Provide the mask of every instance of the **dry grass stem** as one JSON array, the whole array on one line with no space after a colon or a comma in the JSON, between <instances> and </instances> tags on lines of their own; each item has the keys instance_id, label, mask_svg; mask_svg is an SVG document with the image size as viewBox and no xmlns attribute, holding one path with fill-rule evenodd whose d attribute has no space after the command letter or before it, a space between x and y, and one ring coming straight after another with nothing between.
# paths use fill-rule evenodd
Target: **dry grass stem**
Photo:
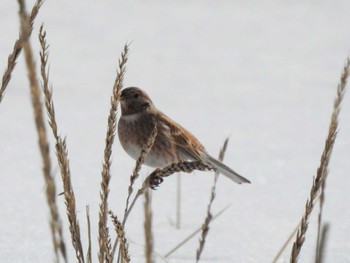
<instances>
[{"instance_id":1,"label":"dry grass stem","mask_svg":"<svg viewBox=\"0 0 350 263\"><path fill-rule=\"evenodd\" d=\"M38 142L43 165L43 173L46 186L45 193L46 191L46 199L49 207L50 215L50 225L51 235L57 263L59 260L59 252L66 263L67 261L66 248L63 237L62 223L60 218L56 200L56 188L54 178L51 169L51 161L49 153L49 144L45 125L43 105L42 103L41 96L33 54L29 39L24 42L23 46L30 87L32 105L34 112L34 118L38 136ZM23 31L28 23L29 19L25 9L25 4L24 0L18 0L20 8L19 14L21 22L22 34L25 35Z\"/></svg>"},{"instance_id":2,"label":"dry grass stem","mask_svg":"<svg viewBox=\"0 0 350 263\"><path fill-rule=\"evenodd\" d=\"M327 138L325 144L324 150L322 154L319 167L318 166L316 177L314 177L313 184L311 189L309 198L306 203L305 209L305 213L301 221L301 225L297 233L296 239L293 245L290 261L292 263L297 262L300 254L301 249L305 240L305 235L308 228L308 219L311 214L315 204L315 199L319 196L321 188L328 175L328 166L336 138L337 134L338 126L338 118L341 106L342 101L346 90L347 79L349 75L350 60L348 57L346 64L342 73L340 83L337 88L337 95L334 104L333 111L330 124Z\"/></svg>"},{"instance_id":3,"label":"dry grass stem","mask_svg":"<svg viewBox=\"0 0 350 263\"><path fill-rule=\"evenodd\" d=\"M112 219L113 224L115 228L117 235L119 241L120 239L120 248L122 261L123 263L127 263L130 262L130 258L129 253L127 240L125 236L125 233L123 224L118 220L117 216L114 215L112 211L109 211L109 213Z\"/></svg>"},{"instance_id":4,"label":"dry grass stem","mask_svg":"<svg viewBox=\"0 0 350 263\"><path fill-rule=\"evenodd\" d=\"M124 221L126 221L130 213L139 197L144 194L146 190L150 188L154 190L162 183L164 177L167 177L177 172L184 172L189 173L195 170L204 171L214 170L214 168L209 165L204 163L200 161L181 161L176 163L171 164L162 169L157 168L145 179L143 183L141 188L139 189L129 207L124 216Z\"/></svg>"},{"instance_id":5,"label":"dry grass stem","mask_svg":"<svg viewBox=\"0 0 350 263\"><path fill-rule=\"evenodd\" d=\"M105 262L108 263L112 263L113 261L112 251L111 240L109 235L109 231L108 227L105 227L105 233L104 235L106 239L105 244Z\"/></svg>"},{"instance_id":6,"label":"dry grass stem","mask_svg":"<svg viewBox=\"0 0 350 263\"><path fill-rule=\"evenodd\" d=\"M139 176L139 172L149 151L150 151L153 146L158 131L156 126L155 126L150 135L148 139L146 144L143 147L140 156L137 160L132 174L130 177L130 184L128 188L128 195L126 201L125 211L123 220L123 224L124 226L127 219L126 215L129 208L129 204L130 198L133 192L133 186L135 182Z\"/></svg>"},{"instance_id":7,"label":"dry grass stem","mask_svg":"<svg viewBox=\"0 0 350 263\"><path fill-rule=\"evenodd\" d=\"M216 187L219 174L218 172L215 172L214 177L214 182L211 191L210 199L207 210L207 214L204 222L202 226L202 231L201 236L199 242L199 246L196 252L196 262L200 261L200 257L204 248L206 238L208 234L209 230L209 225L212 220L212 217L211 208L216 195ZM224 157L225 152L227 148L228 142L228 137L224 142L222 149L220 151L219 156L219 160L222 161Z\"/></svg>"},{"instance_id":8,"label":"dry grass stem","mask_svg":"<svg viewBox=\"0 0 350 263\"><path fill-rule=\"evenodd\" d=\"M38 13L43 1L41 0L37 0L32 9L29 18L23 23L22 24L19 37L16 41L14 45L12 53L9 55L7 63L7 69L6 67L4 74L3 72L2 82L0 90L0 104L3 98L4 94L4 93L11 79L11 75L16 65L16 63L17 59L20 54L24 44L30 36L32 32L33 28L33 24L36 17Z\"/></svg>"},{"instance_id":9,"label":"dry grass stem","mask_svg":"<svg viewBox=\"0 0 350 263\"><path fill-rule=\"evenodd\" d=\"M149 188L145 193L144 196L145 199L144 204L144 218L145 216L144 227L145 247L145 254L146 262L148 263L152 263L154 262L153 251L154 243L153 239L152 226L152 214L151 197L151 193Z\"/></svg>"},{"instance_id":10,"label":"dry grass stem","mask_svg":"<svg viewBox=\"0 0 350 263\"><path fill-rule=\"evenodd\" d=\"M176 251L190 240L194 237L201 231L202 231L202 227L200 227L196 230L186 238L178 244L172 249L163 256L166 258L170 256L170 255ZM212 221L213 221L226 211L231 205L229 205L227 206L212 217Z\"/></svg>"},{"instance_id":11,"label":"dry grass stem","mask_svg":"<svg viewBox=\"0 0 350 263\"><path fill-rule=\"evenodd\" d=\"M137 192L136 197L135 199L134 197L133 205L129 208L129 203L131 196L133 192L133 186L136 180L139 176L139 172L149 151L150 151L153 146L158 131L156 126L155 126L150 135L146 143L143 147L140 156L137 160L132 174L130 177L130 183L128 189L128 195L126 201L123 220L122 224L123 224L124 227L130 212L139 196ZM116 240L113 247L113 254L114 256L118 243L118 239L116 239Z\"/></svg>"},{"instance_id":12,"label":"dry grass stem","mask_svg":"<svg viewBox=\"0 0 350 263\"><path fill-rule=\"evenodd\" d=\"M321 234L322 226L322 221L323 207L325 199L325 195L326 181L324 180L322 184L321 189L319 207L318 220L317 224L318 224L317 228L317 232L316 249L316 256L321 255L322 253L320 250L321 242L321 238L322 232ZM316 261L317 263L317 260Z\"/></svg>"},{"instance_id":13,"label":"dry grass stem","mask_svg":"<svg viewBox=\"0 0 350 263\"><path fill-rule=\"evenodd\" d=\"M319 242L319 248L317 252L316 257L315 263L323 263L324 261L325 254L325 250L327 243L329 232L330 225L328 224L324 224L321 231Z\"/></svg>"},{"instance_id":14,"label":"dry grass stem","mask_svg":"<svg viewBox=\"0 0 350 263\"><path fill-rule=\"evenodd\" d=\"M91 225L90 218L89 207L87 204L86 209L87 224L88 232L88 247L87 251L86 260L87 263L91 263L92 261L91 244Z\"/></svg>"},{"instance_id":15,"label":"dry grass stem","mask_svg":"<svg viewBox=\"0 0 350 263\"><path fill-rule=\"evenodd\" d=\"M177 173L177 178L176 195L176 228L179 229L181 228L181 214L182 194L181 196L182 190L182 186L181 188L182 182L181 173L179 173L178 175Z\"/></svg>"},{"instance_id":16,"label":"dry grass stem","mask_svg":"<svg viewBox=\"0 0 350 263\"><path fill-rule=\"evenodd\" d=\"M207 171L214 170L214 168L208 164L204 163L200 161L181 161L179 162L170 164L164 168L160 169L159 168L152 172L146 179L143 184L143 189L150 188L154 189L153 190L157 187L163 182L164 178L178 172L183 172L190 173L196 170L203 171Z\"/></svg>"},{"instance_id":17,"label":"dry grass stem","mask_svg":"<svg viewBox=\"0 0 350 263\"><path fill-rule=\"evenodd\" d=\"M272 261L272 263L276 263L277 261L285 250L290 242L291 242L293 238L296 234L298 230L301 225L301 223L300 221L290 234L287 239L278 251L278 252ZM315 203L318 202L320 197L318 197L315 199Z\"/></svg>"},{"instance_id":18,"label":"dry grass stem","mask_svg":"<svg viewBox=\"0 0 350 263\"><path fill-rule=\"evenodd\" d=\"M45 104L49 120L49 123L56 141L55 147L63 184L65 201L68 219L70 226L69 228L71 233L72 243L75 250L76 256L78 262L84 262L84 255L80 235L80 229L76 212L76 208L75 197L71 181L71 176L68 156L68 152L65 138L62 139L58 134L57 123L55 117L55 112L52 97L52 92L49 86L49 75L47 71L48 53L48 46L46 42L46 33L41 25L39 36L39 39L41 46L40 56L41 60L41 73L43 90L45 97Z\"/></svg>"},{"instance_id":19,"label":"dry grass stem","mask_svg":"<svg viewBox=\"0 0 350 263\"><path fill-rule=\"evenodd\" d=\"M106 232L107 222L108 204L109 184L111 176L112 148L115 137L115 133L117 122L117 109L120 98L120 92L123 86L123 82L126 69L126 65L128 58L128 54L129 48L126 44L119 60L119 66L113 88L113 93L111 97L111 105L108 118L108 125L107 132L105 140L105 144L103 164L101 175L101 184L100 199L101 197L99 216L99 251L98 255L100 263L104 261L105 257L105 253L107 248L107 237L105 236Z\"/></svg>"}]
</instances>

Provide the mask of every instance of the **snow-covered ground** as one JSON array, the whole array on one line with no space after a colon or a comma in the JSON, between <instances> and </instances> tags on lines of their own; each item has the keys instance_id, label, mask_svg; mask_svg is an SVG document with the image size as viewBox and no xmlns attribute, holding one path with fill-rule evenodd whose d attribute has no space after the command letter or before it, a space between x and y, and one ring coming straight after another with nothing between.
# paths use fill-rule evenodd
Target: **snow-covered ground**
<instances>
[{"instance_id":1,"label":"snow-covered ground","mask_svg":"<svg viewBox=\"0 0 350 263\"><path fill-rule=\"evenodd\" d=\"M214 214L230 203L230 209L212 223L202 258L204 262L270 262L301 218L326 137L336 88L344 62L350 50L350 1L100 1L62 1L46 1L37 17L31 41L38 55L38 27L44 21L50 48L50 71L57 117L61 134L66 135L81 228L86 229L85 206L89 204L93 228L93 251L96 262L97 246L97 226L101 168L109 102L119 55L125 42L132 42L125 86L139 86L148 92L158 108L193 132L213 155L217 154L225 138L230 134L230 142L225 159L228 164L252 181L251 185L239 186L222 177L218 183L217 196L214 203ZM53 256L40 160L23 57L21 56L0 108L0 248L1 262L51 262ZM348 190L350 186L350 93L346 95L340 118L340 130L330 165L330 174L327 182L324 221L330 223L330 234L326 249L326 262L350 262L350 214ZM183 176L182 230L177 230L171 225L175 219L176 177L167 179L153 195L155 247L158 253L164 254L203 223L212 180L212 174L198 173ZM111 209L122 216L129 178L134 162L121 148L117 139L114 149L113 172L109 204ZM18 34L17 1L1 0L0 5L0 68L5 69L8 55ZM143 213L141 199L126 226L133 262L143 262ZM314 212L299 262L312 262L314 257L317 218ZM199 238L195 238L169 258L169 262L193 262ZM74 261L66 219L63 198L59 197L61 216L64 221L66 242L69 246L70 262ZM288 262L291 247L289 246L279 262ZM58 191L62 190L59 173L55 163ZM142 174L146 175L152 169L145 167ZM86 231L82 231L85 249ZM33 1L28 1L27 8L32 7Z\"/></svg>"}]
</instances>

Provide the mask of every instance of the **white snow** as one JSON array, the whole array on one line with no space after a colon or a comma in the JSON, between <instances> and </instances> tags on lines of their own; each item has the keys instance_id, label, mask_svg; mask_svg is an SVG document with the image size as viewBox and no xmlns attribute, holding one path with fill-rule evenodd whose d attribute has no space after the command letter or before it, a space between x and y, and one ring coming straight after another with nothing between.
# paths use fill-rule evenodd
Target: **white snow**
<instances>
[{"instance_id":1,"label":"white snow","mask_svg":"<svg viewBox=\"0 0 350 263\"><path fill-rule=\"evenodd\" d=\"M320 158L327 133L334 99L342 68L350 49L350 1L344 1L186 1L75 1L61 0L57 1L45 1L36 20L31 41L38 59L39 47L37 37L40 24L44 22L50 49L50 76L54 91L54 99L60 134L67 137L73 184L85 250L87 246L86 231L85 206L89 204L93 229L93 256L97 260L97 231L100 175L110 98L119 56L125 43L132 42L124 86L137 86L146 90L157 107L196 135L212 155L216 155L225 138L230 134L230 141L224 162L252 181L252 185L238 185L223 177L219 178L217 194L213 207L213 214L230 204L230 209L212 223L202 258L202 262L270 262L300 220ZM49 214L45 198L45 189L23 56L21 55L0 108L0 253L2 262L48 262L54 259L48 222ZM330 224L330 234L326 249L326 262L350 262L350 214L348 190L350 186L350 94L346 94L340 117L340 129L330 164L323 219ZM164 254L203 223L213 178L209 173L183 174L182 230L177 230L170 224L175 220L176 180L174 176L166 180L157 191L153 192L153 228L157 253ZM123 212L129 178L135 162L122 150L116 138L113 159L113 171L109 203L111 209L121 218ZM2 73L6 66L8 56L18 35L18 7L16 1L2 0L0 4L0 58ZM142 199L127 222L127 233L133 262L143 262L143 220ZM313 262L315 247L318 207L311 218L300 262ZM198 236L169 257L169 262L194 262L198 241ZM70 262L74 262L74 254L71 248L63 197L58 197ZM54 166L59 193L62 188L56 160ZM288 262L291 249L290 245L279 262ZM141 172L144 176L153 169L145 167ZM50 150L55 161L53 143ZM34 2L28 1L27 10Z\"/></svg>"}]
</instances>

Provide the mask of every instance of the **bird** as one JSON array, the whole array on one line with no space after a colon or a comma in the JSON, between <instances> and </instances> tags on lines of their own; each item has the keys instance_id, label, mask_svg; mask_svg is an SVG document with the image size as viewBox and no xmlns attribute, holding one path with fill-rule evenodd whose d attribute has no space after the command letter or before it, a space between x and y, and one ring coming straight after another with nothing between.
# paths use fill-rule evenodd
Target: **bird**
<instances>
[{"instance_id":1,"label":"bird","mask_svg":"<svg viewBox=\"0 0 350 263\"><path fill-rule=\"evenodd\" d=\"M146 157L144 162L147 166L161 168L176 162L183 161L200 161L210 165L218 172L239 184L251 182L220 161L209 155L205 148L197 138L187 130L156 108L151 99L145 91L137 87L128 87L121 90L120 96L121 114L118 123L118 134L119 140L123 148L133 159L137 160L140 156L142 150L155 126L157 127L157 134L153 145Z\"/></svg>"}]
</instances>

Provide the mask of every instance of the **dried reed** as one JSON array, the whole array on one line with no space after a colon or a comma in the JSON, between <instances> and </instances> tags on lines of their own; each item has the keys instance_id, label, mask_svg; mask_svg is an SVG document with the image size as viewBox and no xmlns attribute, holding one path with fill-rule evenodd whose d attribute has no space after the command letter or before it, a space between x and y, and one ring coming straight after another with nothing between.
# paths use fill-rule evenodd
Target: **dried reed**
<instances>
[{"instance_id":1,"label":"dried reed","mask_svg":"<svg viewBox=\"0 0 350 263\"><path fill-rule=\"evenodd\" d=\"M135 182L139 176L139 172L149 151L150 151L154 143L158 131L156 126L155 126L150 135L146 143L143 147L139 158L137 159L133 172L130 177L130 183L128 189L128 195L126 201L123 220L122 224L125 226L125 224L130 213L133 207L129 207L129 204L130 198L133 192L133 186ZM112 254L114 255L118 244L118 238L114 243L113 250ZM137 199L138 198L136 198L135 203ZM135 204L134 202L133 205Z\"/></svg>"},{"instance_id":2,"label":"dried reed","mask_svg":"<svg viewBox=\"0 0 350 263\"><path fill-rule=\"evenodd\" d=\"M315 263L322 263L324 262L325 250L328 238L330 225L326 223L322 225L320 237L318 241L319 241L319 245L316 256Z\"/></svg>"},{"instance_id":3,"label":"dried reed","mask_svg":"<svg viewBox=\"0 0 350 263\"><path fill-rule=\"evenodd\" d=\"M66 143L66 139L58 135L57 123L55 117L55 112L52 97L52 91L49 87L49 74L47 70L48 54L48 46L46 42L46 33L41 25L39 35L39 39L41 47L40 55L41 61L41 73L43 90L45 97L45 104L51 129L56 142L55 146L57 159L59 164L63 184L65 201L67 211L67 215L70 226L69 228L71 233L72 243L75 250L76 256L78 262L84 262L84 255L80 235L80 229L77 217L76 210L75 197L71 181L71 176L69 164L68 153Z\"/></svg>"},{"instance_id":4,"label":"dried reed","mask_svg":"<svg viewBox=\"0 0 350 263\"><path fill-rule=\"evenodd\" d=\"M323 242L322 237L322 222L323 208L325 200L325 195L326 181L324 180L321 187L321 192L319 196L320 197L318 219L317 225L318 223L317 230L316 251L316 262L318 262L317 258L322 254L322 251L320 251L321 247L321 242ZM324 239L324 236L323 237Z\"/></svg>"},{"instance_id":5,"label":"dried reed","mask_svg":"<svg viewBox=\"0 0 350 263\"><path fill-rule=\"evenodd\" d=\"M178 244L172 249L164 255L165 258L169 257L169 256L181 247L195 236L202 230L202 226L197 229L191 234L186 238ZM213 216L211 221L213 221L228 209L231 205L228 205L223 209Z\"/></svg>"},{"instance_id":6,"label":"dried reed","mask_svg":"<svg viewBox=\"0 0 350 263\"><path fill-rule=\"evenodd\" d=\"M127 263L130 262L130 258L128 249L128 245L127 240L125 237L125 233L123 224L118 220L117 216L114 215L112 211L109 211L109 213L112 219L113 224L115 228L117 235L119 241L120 239L120 246L121 256L123 263Z\"/></svg>"},{"instance_id":7,"label":"dried reed","mask_svg":"<svg viewBox=\"0 0 350 263\"><path fill-rule=\"evenodd\" d=\"M318 166L316 177L314 177L312 186L309 198L306 203L305 209L305 213L302 218L300 227L297 233L296 239L293 245L290 261L292 263L294 263L298 261L301 249L305 240L305 235L308 228L308 220L313 210L315 203L316 198L320 195L320 191L323 184L327 177L328 173L328 166L336 138L337 134L338 126L338 118L342 101L345 93L347 81L348 76L349 76L350 58L348 58L343 70L341 77L340 83L337 88L337 95L334 103L332 116L327 138L325 144L324 150L322 154L319 167Z\"/></svg>"},{"instance_id":8,"label":"dried reed","mask_svg":"<svg viewBox=\"0 0 350 263\"><path fill-rule=\"evenodd\" d=\"M149 189L145 191L144 198L145 198L144 205L144 218L145 216L144 227L145 247L145 252L146 262L148 263L152 263L154 262L153 251L154 243L153 239L152 226L152 215L151 198L151 194L150 189Z\"/></svg>"},{"instance_id":9,"label":"dried reed","mask_svg":"<svg viewBox=\"0 0 350 263\"><path fill-rule=\"evenodd\" d=\"M43 1L41 0L37 0L32 9L28 20L23 24L22 25L19 36L14 45L12 53L11 53L8 58L7 68L6 68L4 74L3 72L2 82L0 90L0 104L2 100L3 99L4 93L8 85L11 78L11 75L16 65L16 63L17 59L20 54L24 44L31 34L33 29L33 24L36 17L38 13Z\"/></svg>"},{"instance_id":10,"label":"dried reed","mask_svg":"<svg viewBox=\"0 0 350 263\"><path fill-rule=\"evenodd\" d=\"M216 195L216 187L219 174L218 172L215 172L213 185L211 189L211 193L209 202L207 210L207 214L204 222L202 226L202 231L201 236L199 242L199 246L196 252L196 262L198 262L203 251L205 243L205 241L209 231L209 225L212 220L211 208ZM224 157L225 152L227 148L228 142L228 137L224 142L222 149L220 151L219 156L219 160L222 161Z\"/></svg>"},{"instance_id":11,"label":"dried reed","mask_svg":"<svg viewBox=\"0 0 350 263\"><path fill-rule=\"evenodd\" d=\"M133 186L135 182L139 176L139 172L149 151L150 151L153 146L158 130L157 131L157 126L155 126L150 135L145 145L144 145L139 158L137 160L132 174L130 177L130 184L128 188L128 195L126 200L125 211L123 220L123 224L124 226L127 219L128 212L127 214L127 212L129 208L129 204L130 198L133 192Z\"/></svg>"},{"instance_id":12,"label":"dried reed","mask_svg":"<svg viewBox=\"0 0 350 263\"><path fill-rule=\"evenodd\" d=\"M87 204L86 209L87 224L88 232L88 247L87 251L86 260L87 263L91 263L92 261L91 244L91 227L90 216L89 207Z\"/></svg>"},{"instance_id":13,"label":"dried reed","mask_svg":"<svg viewBox=\"0 0 350 263\"><path fill-rule=\"evenodd\" d=\"M102 263L106 257L113 257L110 255L106 255L107 245L107 237L105 236L106 232L107 223L108 203L109 185L111 174L110 172L112 159L112 148L115 136L115 134L117 119L116 113L120 97L120 92L123 86L123 81L126 70L126 63L128 59L128 54L129 48L127 44L126 44L119 60L119 67L113 88L113 93L111 97L111 107L109 112L107 134L106 132L104 155L103 165L101 175L101 186L100 199L101 197L99 216L99 235L98 239L99 243L99 254L98 252L99 262Z\"/></svg>"},{"instance_id":14,"label":"dried reed","mask_svg":"<svg viewBox=\"0 0 350 263\"><path fill-rule=\"evenodd\" d=\"M27 69L30 88L32 105L34 112L34 118L38 136L38 142L43 164L43 173L46 186L45 193L46 191L46 199L49 207L50 215L50 225L51 235L57 263L61 260L59 254L60 252L64 261L67 262L66 248L63 236L62 223L60 218L56 200L56 188L54 178L51 169L51 161L49 153L49 145L44 118L44 113L40 90L37 75L33 54L30 42L28 37L24 43L23 47ZM18 0L20 9L19 13L21 22L22 34L25 35L24 31L29 21L28 14L26 13L25 2L24 0Z\"/></svg>"}]
</instances>

